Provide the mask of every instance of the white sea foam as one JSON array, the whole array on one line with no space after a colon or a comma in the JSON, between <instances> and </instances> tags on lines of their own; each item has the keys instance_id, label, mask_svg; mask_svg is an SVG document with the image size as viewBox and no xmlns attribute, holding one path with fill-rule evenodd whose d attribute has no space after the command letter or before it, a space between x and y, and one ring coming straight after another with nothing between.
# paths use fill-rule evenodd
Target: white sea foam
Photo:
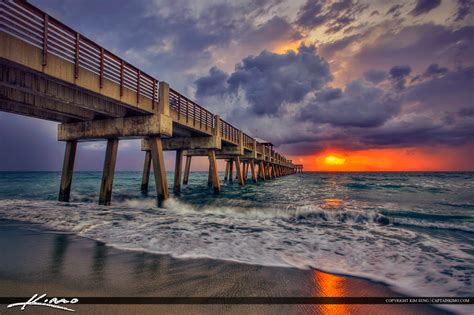
<instances>
[{"instance_id":1,"label":"white sea foam","mask_svg":"<svg viewBox=\"0 0 474 315\"><path fill-rule=\"evenodd\" d=\"M82 236L102 241L118 248L144 251L171 255L177 258L211 258L253 264L301 268L316 268L325 271L362 277L387 283L396 289L411 295L438 296L472 296L474 292L471 278L474 262L472 254L474 247L472 243L456 243L444 238L438 238L396 224L403 224L399 218L388 218L397 221L395 225L378 223L384 216L376 211L326 209L316 206L304 206L291 209L196 206L171 199L165 203L165 209L156 208L151 200L129 200L112 207L103 207L88 203L73 203L66 205L51 201L0 200L0 217L39 223L57 230L74 232ZM437 228L444 228L438 224Z\"/></svg>"}]
</instances>

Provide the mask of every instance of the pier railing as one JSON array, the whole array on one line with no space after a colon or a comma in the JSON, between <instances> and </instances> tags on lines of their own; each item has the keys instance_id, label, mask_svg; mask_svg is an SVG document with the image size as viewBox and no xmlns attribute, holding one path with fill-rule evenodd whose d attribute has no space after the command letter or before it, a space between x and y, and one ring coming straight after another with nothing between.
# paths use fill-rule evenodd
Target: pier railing
<instances>
[{"instance_id":1,"label":"pier railing","mask_svg":"<svg viewBox=\"0 0 474 315\"><path fill-rule=\"evenodd\" d=\"M101 88L105 78L119 85L121 96L125 87L137 93L137 104L139 100L139 95L145 96L154 102L158 100L158 80L140 70L104 48L50 16L23 1L6 0L1 2L0 7L2 18L2 27L3 31L42 50L42 62L45 67L48 63L48 53L52 54L73 64L75 78L79 77L79 68L83 68L92 72L99 77L99 84Z\"/></svg>"},{"instance_id":2,"label":"pier railing","mask_svg":"<svg viewBox=\"0 0 474 315\"><path fill-rule=\"evenodd\" d=\"M170 107L175 110L178 114L178 121L182 115L186 118L186 122L188 123L192 122L193 126L201 128L205 128L206 130L214 128L214 115L203 107L181 94L175 90L170 88L169 96L170 98Z\"/></svg>"},{"instance_id":3,"label":"pier railing","mask_svg":"<svg viewBox=\"0 0 474 315\"><path fill-rule=\"evenodd\" d=\"M248 149L253 150L253 147L254 139L245 133L243 133L243 143L244 147Z\"/></svg>"}]
</instances>

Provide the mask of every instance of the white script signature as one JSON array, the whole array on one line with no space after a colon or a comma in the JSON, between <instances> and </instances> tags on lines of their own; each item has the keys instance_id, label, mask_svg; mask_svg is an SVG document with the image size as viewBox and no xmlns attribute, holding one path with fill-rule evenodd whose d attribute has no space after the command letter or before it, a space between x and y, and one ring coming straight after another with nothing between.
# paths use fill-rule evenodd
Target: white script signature
<instances>
[{"instance_id":1,"label":"white script signature","mask_svg":"<svg viewBox=\"0 0 474 315\"><path fill-rule=\"evenodd\" d=\"M59 305L60 304L75 304L79 301L76 297L69 300L63 298L59 299L54 297L50 299L46 298L47 294L37 295L39 294L34 294L28 301L24 302L9 304L7 308L17 307L21 306L22 312L28 306L41 306L64 310L64 311L75 312L75 310Z\"/></svg>"}]
</instances>

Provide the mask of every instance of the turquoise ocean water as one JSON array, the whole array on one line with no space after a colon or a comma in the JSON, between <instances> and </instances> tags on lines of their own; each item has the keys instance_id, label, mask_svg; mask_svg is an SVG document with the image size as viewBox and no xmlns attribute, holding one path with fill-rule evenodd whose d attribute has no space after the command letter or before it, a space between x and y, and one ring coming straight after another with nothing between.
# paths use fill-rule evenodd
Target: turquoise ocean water
<instances>
[{"instance_id":1,"label":"turquoise ocean water","mask_svg":"<svg viewBox=\"0 0 474 315\"><path fill-rule=\"evenodd\" d=\"M205 257L260 265L311 268L347 275L358 276L386 283L402 293L419 296L473 296L474 254L474 173L310 173L298 174L253 185L249 180L243 189L235 181L231 184L223 181L221 195L213 195L207 185L207 173L191 173L189 185L183 187L181 195L173 197L160 208L155 207L153 182L148 195L142 195L140 191L141 172L117 172L114 183L112 207L97 206L101 172L78 172L74 175L71 202L66 204L57 202L60 172L0 172L0 218L39 223L48 228L75 233L120 248L166 254L179 258ZM170 190L173 175L169 173Z\"/></svg>"}]
</instances>

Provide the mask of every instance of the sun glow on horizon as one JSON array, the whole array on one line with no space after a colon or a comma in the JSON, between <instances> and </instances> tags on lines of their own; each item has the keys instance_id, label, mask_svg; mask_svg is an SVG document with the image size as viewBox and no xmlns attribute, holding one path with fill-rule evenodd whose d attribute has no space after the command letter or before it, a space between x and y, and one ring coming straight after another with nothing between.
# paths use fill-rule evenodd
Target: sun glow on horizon
<instances>
[{"instance_id":1,"label":"sun glow on horizon","mask_svg":"<svg viewBox=\"0 0 474 315\"><path fill-rule=\"evenodd\" d=\"M324 163L330 165L341 165L345 164L346 160L346 158L341 158L333 155L329 155L324 159Z\"/></svg>"},{"instance_id":2,"label":"sun glow on horizon","mask_svg":"<svg viewBox=\"0 0 474 315\"><path fill-rule=\"evenodd\" d=\"M378 148L362 150L344 150L336 148L329 148L313 155L301 156L292 156L293 160L304 165L304 171L344 171L342 172L351 171L459 171L472 170L472 161L471 157L474 153L474 149L469 146L457 147L456 150L448 146L405 148Z\"/></svg>"}]
</instances>

